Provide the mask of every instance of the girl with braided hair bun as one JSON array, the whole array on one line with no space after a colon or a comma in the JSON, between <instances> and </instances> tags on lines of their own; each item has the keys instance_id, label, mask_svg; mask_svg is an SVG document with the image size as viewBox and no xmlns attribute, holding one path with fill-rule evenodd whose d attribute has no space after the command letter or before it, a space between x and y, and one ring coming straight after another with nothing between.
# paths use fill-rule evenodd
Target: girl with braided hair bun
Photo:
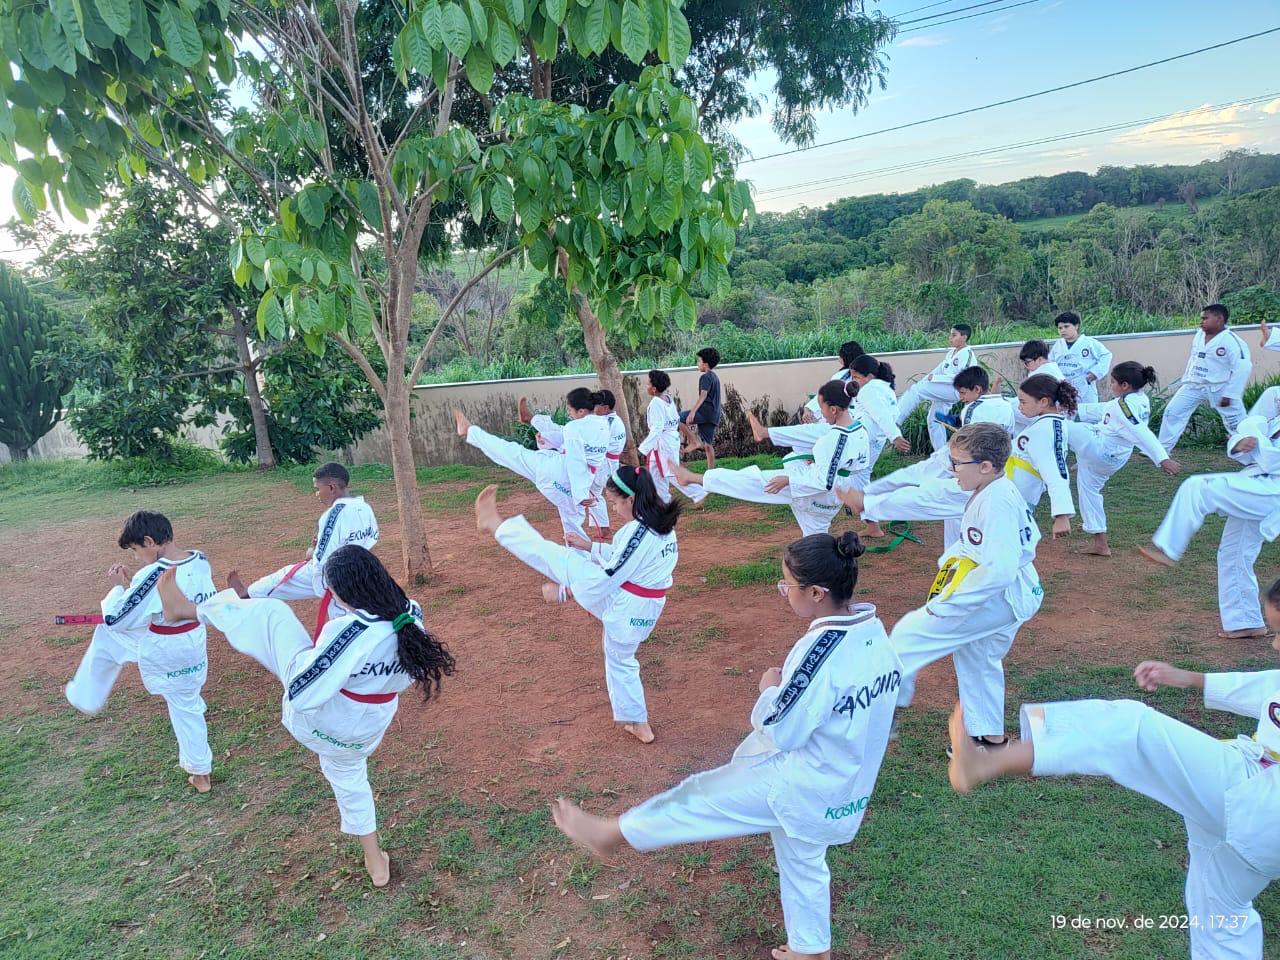
<instances>
[{"instance_id":1,"label":"girl with braided hair bun","mask_svg":"<svg viewBox=\"0 0 1280 960\"><path fill-rule=\"evenodd\" d=\"M614 818L590 815L564 797L551 808L556 824L572 841L602 858L626 844L637 850L769 833L777 861L787 944L771 951L775 960L831 957L829 845L849 843L857 833L868 805L887 745L902 668L873 605L852 602L863 546L854 532L835 536L821 532L794 541L786 548L778 590L794 614L810 625L781 664L764 670L750 720L753 729L725 765L696 775Z\"/></svg>"},{"instance_id":2,"label":"girl with braided hair bun","mask_svg":"<svg viewBox=\"0 0 1280 960\"><path fill-rule=\"evenodd\" d=\"M497 509L496 486L487 487L476 500L477 528L494 536L500 545L552 581L544 585L543 596L548 602L559 603L571 598L602 622L606 684L615 722L644 744L654 741L635 651L651 634L663 610L678 556L675 526L681 509L678 502L663 503L647 470L621 464L604 487L604 499L622 526L598 562L581 552L586 543L571 543L566 547L544 539L521 515L504 520Z\"/></svg>"},{"instance_id":3,"label":"girl with braided hair bun","mask_svg":"<svg viewBox=\"0 0 1280 960\"><path fill-rule=\"evenodd\" d=\"M321 769L333 790L340 814L342 832L359 837L367 870L375 887L385 886L390 880L389 856L378 845L375 808L367 770L367 758L376 750L396 712L399 694L416 684L427 701L438 695L443 677L454 673L455 661L445 646L424 625L420 605L409 599L375 556L363 547L348 544L333 552L323 566L323 579L345 614L327 622L314 644L306 629L283 601L271 598L241 598L229 588L196 605L181 593L173 579L160 578L159 593L165 610L222 630L232 647L254 658L283 683L282 723L296 740L318 755Z\"/></svg>"}]
</instances>

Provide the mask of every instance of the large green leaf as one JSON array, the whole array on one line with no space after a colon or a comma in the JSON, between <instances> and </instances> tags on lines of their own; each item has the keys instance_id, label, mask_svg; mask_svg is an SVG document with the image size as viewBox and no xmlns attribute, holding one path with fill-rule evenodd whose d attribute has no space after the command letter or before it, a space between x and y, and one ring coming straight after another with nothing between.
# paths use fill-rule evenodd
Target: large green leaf
<instances>
[{"instance_id":1,"label":"large green leaf","mask_svg":"<svg viewBox=\"0 0 1280 960\"><path fill-rule=\"evenodd\" d=\"M47 10L42 14L40 27L42 47L51 64L69 75L74 75L76 70L76 55L66 36L51 12Z\"/></svg>"},{"instance_id":2,"label":"large green leaf","mask_svg":"<svg viewBox=\"0 0 1280 960\"><path fill-rule=\"evenodd\" d=\"M360 335L367 335L372 329L374 314L367 300L358 291L351 295L351 319L354 332Z\"/></svg>"},{"instance_id":3,"label":"large green leaf","mask_svg":"<svg viewBox=\"0 0 1280 960\"><path fill-rule=\"evenodd\" d=\"M243 243L243 251L252 265L258 268L262 268L267 258L267 254L265 246L258 237L250 237Z\"/></svg>"},{"instance_id":4,"label":"large green leaf","mask_svg":"<svg viewBox=\"0 0 1280 960\"><path fill-rule=\"evenodd\" d=\"M381 209L377 189L370 181L359 181L356 185L356 198L362 214L368 224L375 230L381 230L383 225Z\"/></svg>"},{"instance_id":5,"label":"large green leaf","mask_svg":"<svg viewBox=\"0 0 1280 960\"><path fill-rule=\"evenodd\" d=\"M72 47L87 57L89 53L84 31L85 27L84 13L80 5L81 0L52 0L50 5L56 21Z\"/></svg>"},{"instance_id":6,"label":"large green leaf","mask_svg":"<svg viewBox=\"0 0 1280 960\"><path fill-rule=\"evenodd\" d=\"M173 3L162 3L157 11L157 18L166 52L178 63L186 67L194 67L200 61L203 51L203 44L194 20L186 8Z\"/></svg>"},{"instance_id":7,"label":"large green leaf","mask_svg":"<svg viewBox=\"0 0 1280 960\"><path fill-rule=\"evenodd\" d=\"M609 0L591 0L590 5L585 9L583 19L583 26L586 42L593 53L600 53L608 45L609 39L606 12Z\"/></svg>"},{"instance_id":8,"label":"large green leaf","mask_svg":"<svg viewBox=\"0 0 1280 960\"><path fill-rule=\"evenodd\" d=\"M465 70L469 84L478 92L483 94L488 93L492 86L494 78L494 68L492 60L482 47L475 46L468 53L464 62Z\"/></svg>"},{"instance_id":9,"label":"large green leaf","mask_svg":"<svg viewBox=\"0 0 1280 960\"><path fill-rule=\"evenodd\" d=\"M467 8L472 26L471 34L477 43L484 43L488 36L488 19L484 9L479 0L467 0Z\"/></svg>"},{"instance_id":10,"label":"large green leaf","mask_svg":"<svg viewBox=\"0 0 1280 960\"><path fill-rule=\"evenodd\" d=\"M404 47L409 63L418 74L425 76L430 74L432 62L432 47L423 31L411 25L403 32L404 42Z\"/></svg>"},{"instance_id":11,"label":"large green leaf","mask_svg":"<svg viewBox=\"0 0 1280 960\"><path fill-rule=\"evenodd\" d=\"M91 0L106 26L118 36L123 37L129 33L132 21L131 0Z\"/></svg>"},{"instance_id":12,"label":"large green leaf","mask_svg":"<svg viewBox=\"0 0 1280 960\"><path fill-rule=\"evenodd\" d=\"M460 59L464 58L471 46L472 36L470 21L461 6L455 3L448 3L443 7L441 27L445 44L452 53Z\"/></svg>"},{"instance_id":13,"label":"large green leaf","mask_svg":"<svg viewBox=\"0 0 1280 960\"><path fill-rule=\"evenodd\" d=\"M545 15L557 24L563 23L567 12L567 4L566 0L545 0L544 7Z\"/></svg>"},{"instance_id":14,"label":"large green leaf","mask_svg":"<svg viewBox=\"0 0 1280 960\"><path fill-rule=\"evenodd\" d=\"M691 330L696 326L697 320L696 306L688 293L683 289L675 289L673 293L672 314L677 326L684 330Z\"/></svg>"},{"instance_id":15,"label":"large green leaf","mask_svg":"<svg viewBox=\"0 0 1280 960\"><path fill-rule=\"evenodd\" d=\"M287 327L283 311L274 291L268 291L263 297L258 306L256 317L260 339L272 338L279 340L283 340L287 334Z\"/></svg>"},{"instance_id":16,"label":"large green leaf","mask_svg":"<svg viewBox=\"0 0 1280 960\"><path fill-rule=\"evenodd\" d=\"M32 192L24 180L18 177L15 181L12 193L15 208L22 220L26 223L33 223L39 211Z\"/></svg>"},{"instance_id":17,"label":"large green leaf","mask_svg":"<svg viewBox=\"0 0 1280 960\"><path fill-rule=\"evenodd\" d=\"M639 64L650 50L650 28L647 14L632 0L625 0L622 11L621 28L622 52L635 63Z\"/></svg>"},{"instance_id":18,"label":"large green leaf","mask_svg":"<svg viewBox=\"0 0 1280 960\"><path fill-rule=\"evenodd\" d=\"M518 51L517 39L510 26L504 20L496 19L490 34L490 47L494 61L500 66L504 67L514 59Z\"/></svg>"},{"instance_id":19,"label":"large green leaf","mask_svg":"<svg viewBox=\"0 0 1280 960\"><path fill-rule=\"evenodd\" d=\"M493 181L490 191L490 210L499 221L506 223L510 222L514 211L513 197L511 187L505 177L499 176Z\"/></svg>"},{"instance_id":20,"label":"large green leaf","mask_svg":"<svg viewBox=\"0 0 1280 960\"><path fill-rule=\"evenodd\" d=\"M443 42L443 37L441 25L442 19L439 4L434 0L420 7L420 27L425 38L432 48L438 48Z\"/></svg>"},{"instance_id":21,"label":"large green leaf","mask_svg":"<svg viewBox=\"0 0 1280 960\"><path fill-rule=\"evenodd\" d=\"M675 198L664 189L659 188L648 197L647 208L650 218L655 227L662 231L669 230L673 225L678 214L678 210Z\"/></svg>"},{"instance_id":22,"label":"large green leaf","mask_svg":"<svg viewBox=\"0 0 1280 960\"><path fill-rule=\"evenodd\" d=\"M674 66L679 66L684 63L690 53L692 40L689 26L686 18L678 4L673 2L670 6L668 16L668 50L669 62Z\"/></svg>"},{"instance_id":23,"label":"large green leaf","mask_svg":"<svg viewBox=\"0 0 1280 960\"><path fill-rule=\"evenodd\" d=\"M306 223L312 227L319 228L325 222L326 212L327 189L312 186L305 189L298 194L296 199L298 211Z\"/></svg>"}]
</instances>

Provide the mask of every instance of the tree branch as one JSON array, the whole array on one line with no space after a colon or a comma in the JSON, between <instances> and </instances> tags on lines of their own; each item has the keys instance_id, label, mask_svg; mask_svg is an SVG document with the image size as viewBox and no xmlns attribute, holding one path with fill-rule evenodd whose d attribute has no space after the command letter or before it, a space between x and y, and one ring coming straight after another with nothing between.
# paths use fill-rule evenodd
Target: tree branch
<instances>
[{"instance_id":1,"label":"tree branch","mask_svg":"<svg viewBox=\"0 0 1280 960\"><path fill-rule=\"evenodd\" d=\"M386 387L362 351L343 336L335 333L333 337L340 346L357 365L362 371L380 399L385 403L386 397Z\"/></svg>"}]
</instances>

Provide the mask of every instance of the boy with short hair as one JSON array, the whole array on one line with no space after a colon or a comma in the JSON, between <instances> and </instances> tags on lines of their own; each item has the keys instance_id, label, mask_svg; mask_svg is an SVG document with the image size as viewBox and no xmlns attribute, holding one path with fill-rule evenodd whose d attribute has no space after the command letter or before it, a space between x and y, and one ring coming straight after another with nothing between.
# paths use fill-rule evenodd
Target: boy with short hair
<instances>
[{"instance_id":1,"label":"boy with short hair","mask_svg":"<svg viewBox=\"0 0 1280 960\"><path fill-rule=\"evenodd\" d=\"M1202 309L1200 328L1194 337L1189 358L1178 390L1166 405L1158 435L1159 442L1171 454L1196 408L1206 402L1218 414L1229 433L1234 431L1244 416L1243 395L1252 371L1251 354L1245 342L1228 327L1229 309L1221 304L1211 304Z\"/></svg>"},{"instance_id":2,"label":"boy with short hair","mask_svg":"<svg viewBox=\"0 0 1280 960\"><path fill-rule=\"evenodd\" d=\"M904 678L897 703L901 707L910 705L917 671L944 656L952 655L968 735L985 750L1003 747L1009 742L1004 733L1004 660L1020 627L1038 611L1044 595L1033 563L1040 534L1024 498L1004 471L1012 446L1007 430L994 423L974 423L957 430L950 443L949 465L961 489L971 495L961 516L959 537L947 546L926 603L899 620L890 634L891 645L902 661Z\"/></svg>"},{"instance_id":3,"label":"boy with short hair","mask_svg":"<svg viewBox=\"0 0 1280 960\"><path fill-rule=\"evenodd\" d=\"M708 469L713 469L715 461L713 442L715 431L721 419L721 388L719 378L713 371L721 360L716 348L708 347L698 351L699 395L697 402L688 410L681 413L679 429L685 440L684 453L692 453L701 448L706 458Z\"/></svg>"},{"instance_id":4,"label":"boy with short hair","mask_svg":"<svg viewBox=\"0 0 1280 960\"><path fill-rule=\"evenodd\" d=\"M1096 403L1098 399L1097 381L1105 377L1111 369L1112 354L1098 339L1080 334L1080 318L1075 312L1066 311L1059 314L1054 321L1060 337L1051 344L1048 359L1062 371L1065 378L1075 386L1082 403Z\"/></svg>"},{"instance_id":5,"label":"boy with short hair","mask_svg":"<svg viewBox=\"0 0 1280 960\"><path fill-rule=\"evenodd\" d=\"M271 597L287 601L321 599L314 636L316 637L329 619L343 615L343 611L325 585L322 574L323 562L342 545L355 544L371 550L376 546L379 534L378 524L371 508L363 497L352 496L349 491L350 474L344 466L335 462L327 462L313 472L314 495L326 508L319 518L317 535L304 560L282 568L255 581L246 588L236 569L228 573L228 584L240 597Z\"/></svg>"},{"instance_id":6,"label":"boy with short hair","mask_svg":"<svg viewBox=\"0 0 1280 960\"><path fill-rule=\"evenodd\" d=\"M953 384L956 376L961 370L976 364L976 355L968 343L973 330L969 324L959 323L950 328L949 349L941 362L925 377L913 383L899 401L897 423L900 427L920 404L927 402L930 406L927 424L932 447L935 451L947 448L947 436L945 428L937 419L938 414L948 414L959 398Z\"/></svg>"},{"instance_id":7,"label":"boy with short hair","mask_svg":"<svg viewBox=\"0 0 1280 960\"><path fill-rule=\"evenodd\" d=\"M212 758L204 716L206 705L199 693L207 677L206 629L199 621L166 622L157 587L161 574L173 568L180 591L196 604L216 593L208 560L197 550L181 550L174 545L172 524L160 513L140 510L127 519L117 544L129 552L139 567L131 578L122 564L113 565L107 573L114 585L101 602L103 622L95 627L93 638L64 694L73 707L92 717L102 709L124 664L136 662L146 691L164 698L179 750L179 764L189 774L188 782L200 793L209 792Z\"/></svg>"}]
</instances>

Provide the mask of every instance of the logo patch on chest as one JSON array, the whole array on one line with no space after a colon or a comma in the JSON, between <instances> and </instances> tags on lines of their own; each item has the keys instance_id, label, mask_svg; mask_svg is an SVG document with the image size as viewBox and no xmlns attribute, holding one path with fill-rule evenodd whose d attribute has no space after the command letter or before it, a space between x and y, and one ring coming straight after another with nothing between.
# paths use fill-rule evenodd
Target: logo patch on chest
<instances>
[{"instance_id":1,"label":"logo patch on chest","mask_svg":"<svg viewBox=\"0 0 1280 960\"><path fill-rule=\"evenodd\" d=\"M1017 439L1017 446L1020 451L1024 451L1027 446L1029 438L1024 435L1020 435Z\"/></svg>"},{"instance_id":2,"label":"logo patch on chest","mask_svg":"<svg viewBox=\"0 0 1280 960\"><path fill-rule=\"evenodd\" d=\"M966 539L974 546L980 545L983 541L983 534L981 530L975 527L968 527L965 533Z\"/></svg>"},{"instance_id":3,"label":"logo patch on chest","mask_svg":"<svg viewBox=\"0 0 1280 960\"><path fill-rule=\"evenodd\" d=\"M1223 347L1218 347L1215 352L1217 356L1222 357L1226 356L1226 349Z\"/></svg>"},{"instance_id":4,"label":"logo patch on chest","mask_svg":"<svg viewBox=\"0 0 1280 960\"><path fill-rule=\"evenodd\" d=\"M1268 709L1268 714L1271 721L1275 726L1280 727L1280 702L1271 702Z\"/></svg>"}]
</instances>

